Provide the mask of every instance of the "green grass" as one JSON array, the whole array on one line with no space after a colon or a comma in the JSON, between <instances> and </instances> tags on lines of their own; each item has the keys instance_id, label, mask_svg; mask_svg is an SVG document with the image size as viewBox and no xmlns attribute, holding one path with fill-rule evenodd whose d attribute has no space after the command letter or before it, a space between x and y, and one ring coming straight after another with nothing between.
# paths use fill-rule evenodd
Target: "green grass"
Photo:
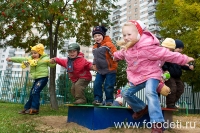
<instances>
[{"instance_id":1,"label":"green grass","mask_svg":"<svg viewBox=\"0 0 200 133\"><path fill-rule=\"evenodd\" d=\"M0 132L3 133L37 133L39 132L35 130L36 125L37 127L37 122L32 119L43 116L66 116L67 114L68 108L63 106L59 107L59 110L53 110L48 106L41 106L40 109L40 113L37 115L21 115L17 112L23 109L23 105L21 104L16 104L10 103L0 102Z\"/></svg>"}]
</instances>

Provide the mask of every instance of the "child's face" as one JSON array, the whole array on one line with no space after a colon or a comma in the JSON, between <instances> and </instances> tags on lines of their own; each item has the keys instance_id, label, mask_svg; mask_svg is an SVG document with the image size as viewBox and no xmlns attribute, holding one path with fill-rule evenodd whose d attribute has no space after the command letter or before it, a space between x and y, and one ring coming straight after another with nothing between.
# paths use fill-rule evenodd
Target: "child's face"
<instances>
[{"instance_id":1,"label":"child's face","mask_svg":"<svg viewBox=\"0 0 200 133\"><path fill-rule=\"evenodd\" d=\"M95 42L97 43L101 43L103 40L103 36L100 34L95 34L93 37Z\"/></svg>"},{"instance_id":2,"label":"child's face","mask_svg":"<svg viewBox=\"0 0 200 133\"><path fill-rule=\"evenodd\" d=\"M38 59L40 57L39 53L33 50L32 49L31 54L32 58L34 59Z\"/></svg>"},{"instance_id":3,"label":"child's face","mask_svg":"<svg viewBox=\"0 0 200 133\"><path fill-rule=\"evenodd\" d=\"M182 53L183 49L184 48L177 48L173 51Z\"/></svg>"},{"instance_id":4,"label":"child's face","mask_svg":"<svg viewBox=\"0 0 200 133\"><path fill-rule=\"evenodd\" d=\"M123 38L125 42L129 42L133 41L134 42L138 40L137 38L138 34L138 32L135 26L133 25L134 26L131 25L127 26L129 25L125 26L124 26L122 30Z\"/></svg>"},{"instance_id":5,"label":"child's face","mask_svg":"<svg viewBox=\"0 0 200 133\"><path fill-rule=\"evenodd\" d=\"M76 50L68 50L68 54L69 58L76 58L78 54L78 51Z\"/></svg>"}]
</instances>

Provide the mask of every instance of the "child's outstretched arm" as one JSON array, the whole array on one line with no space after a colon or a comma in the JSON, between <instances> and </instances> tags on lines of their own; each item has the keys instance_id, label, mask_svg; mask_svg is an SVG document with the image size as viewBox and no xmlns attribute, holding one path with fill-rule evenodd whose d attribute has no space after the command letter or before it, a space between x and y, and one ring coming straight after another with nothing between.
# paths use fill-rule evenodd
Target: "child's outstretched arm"
<instances>
[{"instance_id":1,"label":"child's outstretched arm","mask_svg":"<svg viewBox=\"0 0 200 133\"><path fill-rule=\"evenodd\" d=\"M67 66L67 59L66 58L64 59L55 57L50 59L50 63L55 63L60 65L66 68Z\"/></svg>"},{"instance_id":2,"label":"child's outstretched arm","mask_svg":"<svg viewBox=\"0 0 200 133\"><path fill-rule=\"evenodd\" d=\"M8 57L7 56L6 61L11 62L11 61L17 63L22 63L23 61L27 61L31 58L29 57Z\"/></svg>"}]
</instances>

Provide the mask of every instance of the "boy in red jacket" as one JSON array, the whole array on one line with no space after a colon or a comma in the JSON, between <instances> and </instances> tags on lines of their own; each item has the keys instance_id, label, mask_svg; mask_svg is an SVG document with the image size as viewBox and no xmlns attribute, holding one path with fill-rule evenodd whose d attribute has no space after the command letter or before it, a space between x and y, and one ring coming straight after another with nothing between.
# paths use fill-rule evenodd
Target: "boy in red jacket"
<instances>
[{"instance_id":1,"label":"boy in red jacket","mask_svg":"<svg viewBox=\"0 0 200 133\"><path fill-rule=\"evenodd\" d=\"M74 104L85 104L86 102L85 94L84 91L92 79L92 75L91 75L90 71L93 67L92 63L88 61L84 58L84 54L80 52L80 47L78 44L74 43L73 43L68 46L68 58L63 59L61 58L57 58L57 57L50 59L50 63L56 63L66 68L69 75L69 77L72 82L71 93L75 98L76 102L75 100Z\"/></svg>"}]
</instances>

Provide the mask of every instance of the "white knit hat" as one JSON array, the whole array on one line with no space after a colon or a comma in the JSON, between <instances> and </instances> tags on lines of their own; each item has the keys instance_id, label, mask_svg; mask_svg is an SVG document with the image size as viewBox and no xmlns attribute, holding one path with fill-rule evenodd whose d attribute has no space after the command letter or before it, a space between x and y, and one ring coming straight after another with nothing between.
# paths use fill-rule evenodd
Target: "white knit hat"
<instances>
[{"instance_id":1,"label":"white knit hat","mask_svg":"<svg viewBox=\"0 0 200 133\"><path fill-rule=\"evenodd\" d=\"M136 27L138 31L139 35L138 33L137 39L139 40L141 36L143 33L143 32L146 28L146 26L142 21L138 20L130 20L129 22L133 23Z\"/></svg>"},{"instance_id":2,"label":"white knit hat","mask_svg":"<svg viewBox=\"0 0 200 133\"><path fill-rule=\"evenodd\" d=\"M169 48L175 49L176 45L175 40L171 38L166 38L162 43L161 45L164 47Z\"/></svg>"}]
</instances>

